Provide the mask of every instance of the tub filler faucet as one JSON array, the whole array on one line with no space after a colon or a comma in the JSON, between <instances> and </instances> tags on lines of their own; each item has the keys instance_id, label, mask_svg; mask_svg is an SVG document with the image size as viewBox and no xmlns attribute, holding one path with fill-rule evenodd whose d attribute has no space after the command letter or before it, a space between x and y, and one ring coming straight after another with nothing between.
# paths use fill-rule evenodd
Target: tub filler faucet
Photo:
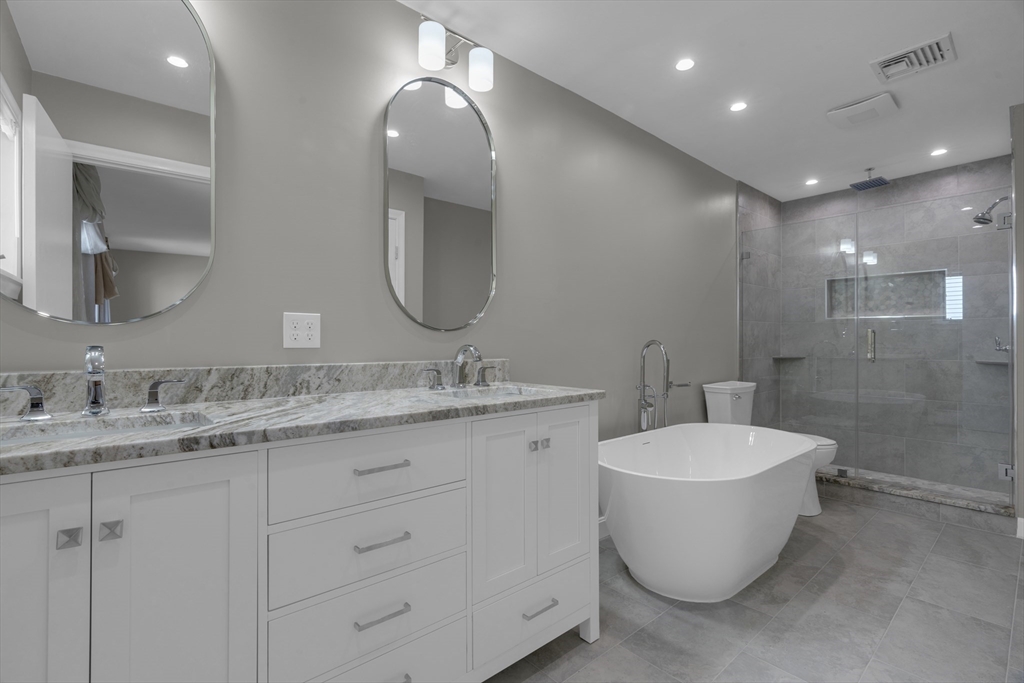
<instances>
[{"instance_id":1,"label":"tub filler faucet","mask_svg":"<svg viewBox=\"0 0 1024 683\"><path fill-rule=\"evenodd\" d=\"M663 390L660 396L662 403L662 426L667 426L667 407L670 390L675 387L691 386L691 383L673 383L670 379L670 364L666 349L660 341L652 340L644 345L641 354L640 383L636 387L640 393L640 397L638 401L638 425L639 431L646 431L658 428L658 417L659 411L658 402L659 396L651 385L647 383L645 364L647 351L652 346L656 346L660 349L663 360Z\"/></svg>"}]
</instances>

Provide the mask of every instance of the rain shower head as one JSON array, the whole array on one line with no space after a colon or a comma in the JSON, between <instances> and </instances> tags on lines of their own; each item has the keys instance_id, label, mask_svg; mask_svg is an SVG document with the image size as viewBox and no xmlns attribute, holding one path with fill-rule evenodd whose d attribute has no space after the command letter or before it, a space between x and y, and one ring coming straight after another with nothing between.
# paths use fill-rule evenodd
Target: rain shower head
<instances>
[{"instance_id":1,"label":"rain shower head","mask_svg":"<svg viewBox=\"0 0 1024 683\"><path fill-rule=\"evenodd\" d=\"M864 170L869 175L867 180L850 184L850 187L858 191L862 191L890 184L886 178L880 176L875 178L871 178L871 173L875 167L871 167Z\"/></svg>"},{"instance_id":2,"label":"rain shower head","mask_svg":"<svg viewBox=\"0 0 1024 683\"><path fill-rule=\"evenodd\" d=\"M1009 199L1009 196L1004 196L996 201L984 211L977 214L973 217L973 222L978 226L992 224L993 220L991 213L994 208L999 204Z\"/></svg>"}]
</instances>

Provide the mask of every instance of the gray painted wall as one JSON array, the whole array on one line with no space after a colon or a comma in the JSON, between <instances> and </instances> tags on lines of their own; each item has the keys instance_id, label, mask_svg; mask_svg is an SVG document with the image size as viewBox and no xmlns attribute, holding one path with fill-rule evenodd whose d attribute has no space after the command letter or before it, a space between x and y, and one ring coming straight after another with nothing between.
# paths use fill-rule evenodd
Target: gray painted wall
<instances>
[{"instance_id":1,"label":"gray painted wall","mask_svg":"<svg viewBox=\"0 0 1024 683\"><path fill-rule=\"evenodd\" d=\"M704 419L701 383L736 378L738 367L735 181L563 88L496 56L494 90L474 95L493 131L498 159L498 293L484 320L464 332L434 333L409 321L393 302L385 281L382 238L383 108L399 86L423 73L416 64L418 13L394 2L277 2L241 3L195 0L217 55L217 252L211 274L193 297L168 313L149 321L107 328L63 324L41 318L9 302L0 302L0 371L80 369L85 344L104 344L109 369L130 368L451 358L460 344L474 342L486 357L509 357L515 380L603 388L609 395L601 404L601 439L633 432L639 350L651 337L664 341L671 355L674 380L693 380L695 386L673 391L671 422ZM322 313L322 349L282 350L282 311ZM460 87L466 87L465 67L444 74Z\"/></svg>"},{"instance_id":2,"label":"gray painted wall","mask_svg":"<svg viewBox=\"0 0 1024 683\"><path fill-rule=\"evenodd\" d=\"M185 255L111 249L111 253L119 268L115 280L120 295L111 300L111 320L127 320L152 314L178 301L188 293L200 279L209 262L209 258Z\"/></svg>"},{"instance_id":3,"label":"gray painted wall","mask_svg":"<svg viewBox=\"0 0 1024 683\"><path fill-rule=\"evenodd\" d=\"M427 197L424 203L424 247L423 282L424 320L435 327L456 328L464 325L480 312L486 302L491 282L491 212Z\"/></svg>"},{"instance_id":4,"label":"gray painted wall","mask_svg":"<svg viewBox=\"0 0 1024 683\"><path fill-rule=\"evenodd\" d=\"M210 164L209 117L34 71L32 75L31 94L38 98L63 137L67 139L207 166Z\"/></svg>"},{"instance_id":5,"label":"gray painted wall","mask_svg":"<svg viewBox=\"0 0 1024 683\"><path fill-rule=\"evenodd\" d=\"M405 247L406 251L405 266L405 306L413 315L422 320L423 310L424 246L424 205L423 178L418 176L389 168L389 207L405 212Z\"/></svg>"},{"instance_id":6,"label":"gray painted wall","mask_svg":"<svg viewBox=\"0 0 1024 683\"><path fill-rule=\"evenodd\" d=\"M17 101L20 108L22 95L30 90L31 84L32 70L6 0L0 0L0 70Z\"/></svg>"}]
</instances>

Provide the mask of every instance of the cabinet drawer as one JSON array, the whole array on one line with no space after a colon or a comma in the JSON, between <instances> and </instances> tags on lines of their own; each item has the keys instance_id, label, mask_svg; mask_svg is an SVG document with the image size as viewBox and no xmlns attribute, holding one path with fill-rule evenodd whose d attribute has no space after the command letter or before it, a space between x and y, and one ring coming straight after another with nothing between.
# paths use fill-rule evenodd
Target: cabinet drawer
<instances>
[{"instance_id":1,"label":"cabinet drawer","mask_svg":"<svg viewBox=\"0 0 1024 683\"><path fill-rule=\"evenodd\" d=\"M466 556L461 554L271 621L268 625L268 674L271 681L304 681L365 655L464 610L466 605Z\"/></svg>"},{"instance_id":2,"label":"cabinet drawer","mask_svg":"<svg viewBox=\"0 0 1024 683\"><path fill-rule=\"evenodd\" d=\"M473 622L474 668L481 666L520 643L587 605L589 600L590 574L590 561L584 561L559 572L475 612ZM534 616L529 621L525 616Z\"/></svg>"},{"instance_id":3,"label":"cabinet drawer","mask_svg":"<svg viewBox=\"0 0 1024 683\"><path fill-rule=\"evenodd\" d=\"M273 524L466 479L466 427L462 424L444 424L396 432L270 449L268 465L268 522Z\"/></svg>"},{"instance_id":4,"label":"cabinet drawer","mask_svg":"<svg viewBox=\"0 0 1024 683\"><path fill-rule=\"evenodd\" d=\"M391 683L405 680L406 675L415 683L449 683L462 677L466 672L467 629L465 619L461 619L332 679L327 683Z\"/></svg>"},{"instance_id":5,"label":"cabinet drawer","mask_svg":"<svg viewBox=\"0 0 1024 683\"><path fill-rule=\"evenodd\" d=\"M460 489L270 535L269 540L269 608L274 609L411 563L466 544L466 490Z\"/></svg>"}]
</instances>

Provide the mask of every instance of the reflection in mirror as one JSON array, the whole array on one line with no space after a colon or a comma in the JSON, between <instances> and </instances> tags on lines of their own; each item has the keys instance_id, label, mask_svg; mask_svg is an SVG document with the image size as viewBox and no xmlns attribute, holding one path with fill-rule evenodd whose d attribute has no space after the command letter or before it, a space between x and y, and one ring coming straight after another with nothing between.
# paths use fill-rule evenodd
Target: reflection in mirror
<instances>
[{"instance_id":1,"label":"reflection in mirror","mask_svg":"<svg viewBox=\"0 0 1024 683\"><path fill-rule=\"evenodd\" d=\"M423 78L409 83L392 98L385 117L386 143L386 195L385 238L388 282L395 299L409 317L426 327L438 330L457 330L478 321L495 293L494 155L490 133L482 114L464 92L439 79Z\"/></svg>"},{"instance_id":2,"label":"reflection in mirror","mask_svg":"<svg viewBox=\"0 0 1024 683\"><path fill-rule=\"evenodd\" d=\"M191 6L182 0L119 1L115 0L0 0L0 38L5 44L0 65L0 293L47 317L83 323L118 323L144 318L176 305L200 284L212 261L212 63L207 39Z\"/></svg>"}]
</instances>

